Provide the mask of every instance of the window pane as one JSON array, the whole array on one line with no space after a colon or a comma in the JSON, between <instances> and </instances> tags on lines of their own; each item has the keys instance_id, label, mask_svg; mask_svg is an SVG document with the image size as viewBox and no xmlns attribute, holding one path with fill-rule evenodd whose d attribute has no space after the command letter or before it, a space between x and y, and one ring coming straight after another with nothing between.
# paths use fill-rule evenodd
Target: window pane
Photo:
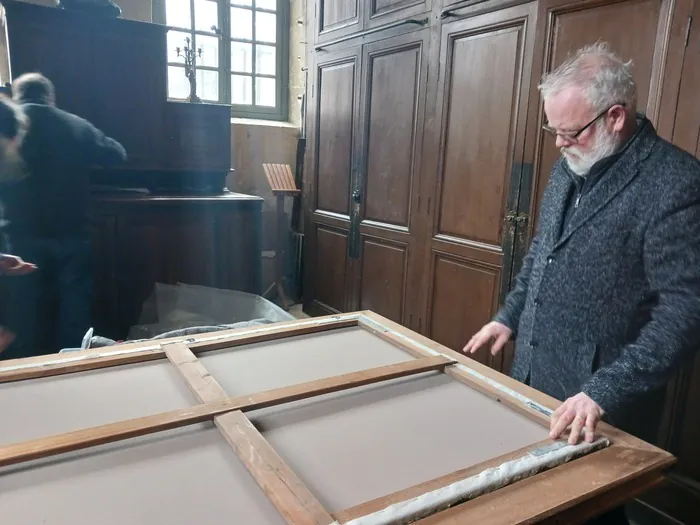
<instances>
[{"instance_id":1,"label":"window pane","mask_svg":"<svg viewBox=\"0 0 700 525\"><path fill-rule=\"evenodd\" d=\"M213 67L218 67L219 61L219 48L218 50L219 41L218 37L203 36L198 34L196 37L196 41L197 49L202 49L202 56L197 58L197 64L199 65Z\"/></svg>"},{"instance_id":2,"label":"window pane","mask_svg":"<svg viewBox=\"0 0 700 525\"><path fill-rule=\"evenodd\" d=\"M168 62L173 62L184 63L184 49L187 45L186 38L191 34L183 32L170 30L167 34L167 58ZM180 55L178 58L177 48L180 48Z\"/></svg>"},{"instance_id":3,"label":"window pane","mask_svg":"<svg viewBox=\"0 0 700 525\"><path fill-rule=\"evenodd\" d=\"M191 27L190 0L166 0L166 23L168 26L179 27L190 29Z\"/></svg>"},{"instance_id":4,"label":"window pane","mask_svg":"<svg viewBox=\"0 0 700 525\"><path fill-rule=\"evenodd\" d=\"M276 74L276 62L275 58L276 49L274 46L256 45L256 73L274 75Z\"/></svg>"},{"instance_id":5,"label":"window pane","mask_svg":"<svg viewBox=\"0 0 700 525\"><path fill-rule=\"evenodd\" d=\"M185 99L189 96L190 91L189 86L189 82L186 77L184 68L180 67L168 66L168 98Z\"/></svg>"},{"instance_id":6,"label":"window pane","mask_svg":"<svg viewBox=\"0 0 700 525\"><path fill-rule=\"evenodd\" d=\"M247 6L252 6L252 0L232 0L231 3L232 5Z\"/></svg>"},{"instance_id":7,"label":"window pane","mask_svg":"<svg viewBox=\"0 0 700 525\"><path fill-rule=\"evenodd\" d=\"M256 33L255 37L256 41L276 42L276 34L277 30L276 23L276 15L270 13L256 12Z\"/></svg>"},{"instance_id":8,"label":"window pane","mask_svg":"<svg viewBox=\"0 0 700 525\"><path fill-rule=\"evenodd\" d=\"M248 76L232 75L232 80L231 84L232 90L232 104L252 105L252 77Z\"/></svg>"},{"instance_id":9,"label":"window pane","mask_svg":"<svg viewBox=\"0 0 700 525\"><path fill-rule=\"evenodd\" d=\"M235 38L252 40L252 11L248 9L231 8L231 37Z\"/></svg>"},{"instance_id":10,"label":"window pane","mask_svg":"<svg viewBox=\"0 0 700 525\"><path fill-rule=\"evenodd\" d=\"M277 2L276 0L257 0L256 3L256 7L258 8L272 10L276 10L276 6Z\"/></svg>"},{"instance_id":11,"label":"window pane","mask_svg":"<svg viewBox=\"0 0 700 525\"><path fill-rule=\"evenodd\" d=\"M252 73L252 44L241 43L237 42L231 42L231 68L232 72Z\"/></svg>"},{"instance_id":12,"label":"window pane","mask_svg":"<svg viewBox=\"0 0 700 525\"><path fill-rule=\"evenodd\" d=\"M256 105L261 106L269 106L274 107L276 103L275 79L267 78L258 78L256 80Z\"/></svg>"},{"instance_id":13,"label":"window pane","mask_svg":"<svg viewBox=\"0 0 700 525\"><path fill-rule=\"evenodd\" d=\"M218 26L218 15L217 4L215 1L207 0L195 0L194 4L194 8L195 30L212 32L212 26Z\"/></svg>"},{"instance_id":14,"label":"window pane","mask_svg":"<svg viewBox=\"0 0 700 525\"><path fill-rule=\"evenodd\" d=\"M205 70L197 70L197 91L199 96L202 100L215 101L219 101L219 81L218 72Z\"/></svg>"}]
</instances>

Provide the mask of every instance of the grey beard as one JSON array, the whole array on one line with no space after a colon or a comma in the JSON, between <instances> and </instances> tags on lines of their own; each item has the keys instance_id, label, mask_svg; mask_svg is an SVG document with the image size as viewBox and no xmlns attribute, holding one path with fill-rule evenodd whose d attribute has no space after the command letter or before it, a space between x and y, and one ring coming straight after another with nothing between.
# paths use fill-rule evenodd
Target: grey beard
<instances>
[{"instance_id":1,"label":"grey beard","mask_svg":"<svg viewBox=\"0 0 700 525\"><path fill-rule=\"evenodd\" d=\"M616 135L607 133L602 129L603 133L593 150L586 155L572 162L565 154L565 159L570 169L576 174L582 177L587 176L593 166L599 161L616 153L620 146L620 139Z\"/></svg>"}]
</instances>

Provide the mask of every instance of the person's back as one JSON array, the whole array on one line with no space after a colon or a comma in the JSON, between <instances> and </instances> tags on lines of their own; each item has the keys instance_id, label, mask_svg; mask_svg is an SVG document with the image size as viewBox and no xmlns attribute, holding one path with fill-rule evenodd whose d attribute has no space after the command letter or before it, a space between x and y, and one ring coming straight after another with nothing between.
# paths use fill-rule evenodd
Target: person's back
<instances>
[{"instance_id":1,"label":"person's back","mask_svg":"<svg viewBox=\"0 0 700 525\"><path fill-rule=\"evenodd\" d=\"M4 201L6 218L10 221L6 232L15 236L57 237L85 233L89 225L89 186L90 170L97 165L112 165L123 161L126 155L122 145L107 137L86 120L62 110L50 104L31 102L21 104L29 122L29 126L21 151L29 176L18 183L0 186L0 200Z\"/></svg>"},{"instance_id":2,"label":"person's back","mask_svg":"<svg viewBox=\"0 0 700 525\"><path fill-rule=\"evenodd\" d=\"M12 308L5 322L17 337L0 358L16 358L57 351L62 348L79 346L84 334L91 325L92 287L90 223L90 172L93 167L119 164L126 158L126 152L119 143L105 135L86 120L56 107L53 84L40 74L31 73L19 77L12 85L14 98L27 116L28 127L20 150L25 172L23 177L0 185L0 200L3 205L7 223L4 230L16 255L36 263L40 269L30 276L8 283L8 301Z\"/></svg>"}]
</instances>

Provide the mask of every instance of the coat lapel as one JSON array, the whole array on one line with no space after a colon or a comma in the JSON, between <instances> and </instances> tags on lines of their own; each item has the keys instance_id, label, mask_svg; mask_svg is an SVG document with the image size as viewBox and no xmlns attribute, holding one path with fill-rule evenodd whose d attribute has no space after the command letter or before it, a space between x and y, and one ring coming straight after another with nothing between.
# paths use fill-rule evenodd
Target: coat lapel
<instances>
[{"instance_id":1,"label":"coat lapel","mask_svg":"<svg viewBox=\"0 0 700 525\"><path fill-rule=\"evenodd\" d=\"M556 244L562 232L562 226L566 211L566 202L573 183L562 165L558 165L553 171L552 189L551 214L549 214L550 220L548 230L551 234L550 246Z\"/></svg>"},{"instance_id":2,"label":"coat lapel","mask_svg":"<svg viewBox=\"0 0 700 525\"><path fill-rule=\"evenodd\" d=\"M582 199L579 210L575 213L565 230L555 244L554 250L562 245L577 231L608 205L627 185L631 183L639 171L639 163L648 156L655 142L656 134L650 122L645 120L639 132L632 140L627 149L608 170L600 181L594 187L589 194Z\"/></svg>"}]
</instances>

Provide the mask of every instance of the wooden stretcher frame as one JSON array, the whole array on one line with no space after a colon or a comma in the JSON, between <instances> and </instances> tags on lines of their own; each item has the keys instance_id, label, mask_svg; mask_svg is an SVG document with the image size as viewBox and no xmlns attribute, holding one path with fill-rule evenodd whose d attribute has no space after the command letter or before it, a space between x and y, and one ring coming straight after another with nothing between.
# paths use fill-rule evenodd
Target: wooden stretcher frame
<instances>
[{"instance_id":1,"label":"wooden stretcher frame","mask_svg":"<svg viewBox=\"0 0 700 525\"><path fill-rule=\"evenodd\" d=\"M245 412L432 371L441 371L548 428L550 415L560 402L370 311L362 311L186 337L136 343L72 353L23 359L0 363L0 383L18 381L161 359L166 359L175 366L201 404L195 406L0 447L0 467L15 464L212 420L263 491L288 523L322 525L350 523L387 507L439 489L522 456L528 451L523 449L333 514L327 511L249 420ZM601 424L599 430L607 445L570 461L495 490L416 518L415 522L424 525L442 525L462 523L497 524L556 523L580 523L634 498L663 481L665 470L674 464L675 458L670 454L606 424ZM196 356L202 352L355 326L365 329L414 356L414 360L326 378L238 397L229 397ZM551 440L534 446L548 446Z\"/></svg>"}]
</instances>

